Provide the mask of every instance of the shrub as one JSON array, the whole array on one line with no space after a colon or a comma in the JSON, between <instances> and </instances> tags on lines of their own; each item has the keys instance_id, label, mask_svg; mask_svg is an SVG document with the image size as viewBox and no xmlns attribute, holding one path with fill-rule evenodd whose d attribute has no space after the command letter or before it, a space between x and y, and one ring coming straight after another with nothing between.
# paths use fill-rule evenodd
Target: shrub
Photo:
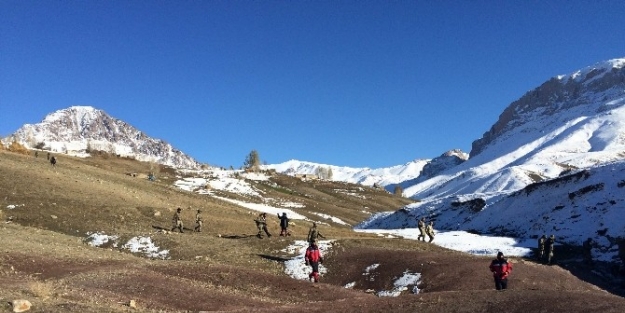
<instances>
[{"instance_id":1,"label":"shrub","mask_svg":"<svg viewBox=\"0 0 625 313\"><path fill-rule=\"evenodd\" d=\"M9 147L8 150L12 152L17 153L28 155L28 149L21 144L16 141L13 141Z\"/></svg>"}]
</instances>

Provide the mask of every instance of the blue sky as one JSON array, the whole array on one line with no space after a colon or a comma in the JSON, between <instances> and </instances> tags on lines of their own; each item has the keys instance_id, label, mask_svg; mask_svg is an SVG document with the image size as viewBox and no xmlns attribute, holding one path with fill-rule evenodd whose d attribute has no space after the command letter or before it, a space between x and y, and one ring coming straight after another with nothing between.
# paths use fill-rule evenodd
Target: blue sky
<instances>
[{"instance_id":1,"label":"blue sky","mask_svg":"<svg viewBox=\"0 0 625 313\"><path fill-rule=\"evenodd\" d=\"M481 137L510 103L557 74L567 74L600 61L625 56L625 1L39 1L0 1L0 136L7 136L26 123L38 123L49 113L74 105L91 105L127 122L155 138L163 139L201 162L222 166L240 166L252 148L258 151L262 160L272 165L293 159L343 166L376 168L403 164L414 159L433 158L455 147L469 153L472 141Z\"/></svg>"}]
</instances>

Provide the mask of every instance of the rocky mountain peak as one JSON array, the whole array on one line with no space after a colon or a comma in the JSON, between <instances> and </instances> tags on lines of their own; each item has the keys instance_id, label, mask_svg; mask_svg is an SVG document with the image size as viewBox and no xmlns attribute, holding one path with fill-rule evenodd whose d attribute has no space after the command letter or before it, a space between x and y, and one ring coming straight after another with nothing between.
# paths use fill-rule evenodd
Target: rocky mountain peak
<instances>
[{"instance_id":1,"label":"rocky mountain peak","mask_svg":"<svg viewBox=\"0 0 625 313\"><path fill-rule=\"evenodd\" d=\"M16 131L11 137L31 148L38 146L50 151L60 153L77 154L84 153L90 149L104 151L122 156L130 156L142 161L149 161L180 168L197 168L200 164L196 161L162 140L152 138L125 122L112 117L103 111L89 106L73 106L49 114L39 124L26 124Z\"/></svg>"},{"instance_id":2,"label":"rocky mountain peak","mask_svg":"<svg viewBox=\"0 0 625 313\"><path fill-rule=\"evenodd\" d=\"M498 121L479 139L472 143L471 157L478 155L490 144L509 131L531 120L555 115L565 110L578 109L582 115L584 110L591 114L596 113L601 107L625 96L625 58L621 58L598 63L580 70L568 75L561 75L552 78L537 88L528 92L523 96L509 105L499 117Z\"/></svg>"},{"instance_id":3,"label":"rocky mountain peak","mask_svg":"<svg viewBox=\"0 0 625 313\"><path fill-rule=\"evenodd\" d=\"M456 166L462 163L468 159L468 155L459 149L455 149L447 151L438 157L432 159L428 164L424 165L420 175L417 181L423 181L429 178L433 177L446 170Z\"/></svg>"}]
</instances>

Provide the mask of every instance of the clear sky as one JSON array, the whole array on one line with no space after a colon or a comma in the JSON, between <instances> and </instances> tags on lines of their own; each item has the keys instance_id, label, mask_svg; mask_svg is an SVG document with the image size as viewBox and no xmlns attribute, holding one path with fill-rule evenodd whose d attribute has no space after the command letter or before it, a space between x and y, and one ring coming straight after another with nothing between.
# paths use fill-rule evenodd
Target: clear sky
<instances>
[{"instance_id":1,"label":"clear sky","mask_svg":"<svg viewBox=\"0 0 625 313\"><path fill-rule=\"evenodd\" d=\"M600 61L625 56L625 1L198 1L0 1L0 136L7 136L26 123L38 123L49 113L75 105L91 105L127 122L153 137L163 139L201 162L222 166L240 166L252 148L258 151L262 161L273 164L293 159L342 166L379 168L403 164L415 159L433 158L455 147L469 153L472 141L481 137L510 103L557 74L567 74Z\"/></svg>"}]
</instances>

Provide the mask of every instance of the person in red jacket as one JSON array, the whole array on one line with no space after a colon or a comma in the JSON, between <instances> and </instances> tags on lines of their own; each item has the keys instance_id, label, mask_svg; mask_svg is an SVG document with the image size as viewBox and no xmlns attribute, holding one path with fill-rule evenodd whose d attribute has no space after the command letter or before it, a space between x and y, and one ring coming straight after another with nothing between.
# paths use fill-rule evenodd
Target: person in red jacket
<instances>
[{"instance_id":1,"label":"person in red jacket","mask_svg":"<svg viewBox=\"0 0 625 313\"><path fill-rule=\"evenodd\" d=\"M305 262L308 267L309 264L312 268L312 273L309 274L309 280L313 279L316 284L319 280L319 264L323 262L323 258L321 253L317 245L316 241L313 241L307 249L305 255Z\"/></svg>"},{"instance_id":2,"label":"person in red jacket","mask_svg":"<svg viewBox=\"0 0 625 313\"><path fill-rule=\"evenodd\" d=\"M512 269L512 265L504 257L503 252L498 252L496 259L492 261L489 267L494 277L495 284L496 290L503 290L507 289L508 277Z\"/></svg>"}]
</instances>

